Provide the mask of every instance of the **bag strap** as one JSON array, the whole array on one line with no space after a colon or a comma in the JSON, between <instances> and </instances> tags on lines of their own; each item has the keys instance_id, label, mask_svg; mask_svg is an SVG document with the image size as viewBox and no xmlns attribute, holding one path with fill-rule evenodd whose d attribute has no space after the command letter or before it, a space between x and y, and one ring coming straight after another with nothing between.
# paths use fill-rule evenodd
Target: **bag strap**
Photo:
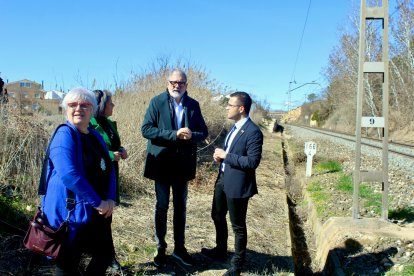
<instances>
[{"instance_id":1,"label":"bag strap","mask_svg":"<svg viewBox=\"0 0 414 276\"><path fill-rule=\"evenodd\" d=\"M66 124L60 124L56 129L53 134L48 145L45 156L43 162L41 175L40 177L38 191L38 195L46 195L46 194L48 183L46 179L47 175L47 168L49 159L50 151L50 147L51 143L59 128L65 126L69 128L73 139L74 139L75 143L77 143L77 137L75 132L71 127ZM75 203L75 196L74 192L68 189L67 190L68 197L66 200L66 207L69 211L70 210L68 214L68 219L70 212L74 209Z\"/></svg>"}]
</instances>

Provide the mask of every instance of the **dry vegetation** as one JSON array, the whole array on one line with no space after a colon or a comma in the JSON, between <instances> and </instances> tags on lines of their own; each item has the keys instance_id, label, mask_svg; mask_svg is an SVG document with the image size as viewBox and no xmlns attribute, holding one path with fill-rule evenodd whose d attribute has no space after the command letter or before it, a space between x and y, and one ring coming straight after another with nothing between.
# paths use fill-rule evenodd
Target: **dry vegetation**
<instances>
[{"instance_id":1,"label":"dry vegetation","mask_svg":"<svg viewBox=\"0 0 414 276\"><path fill-rule=\"evenodd\" d=\"M32 198L36 195L36 188L34 184L39 177L39 166L42 160L41 159L44 153L44 146L47 142L48 134L42 124L30 117L23 117L16 113L13 109L3 106L0 110L0 125L1 129L0 156L0 186L3 191L8 187L8 193L20 192L19 195L27 199Z\"/></svg>"},{"instance_id":2,"label":"dry vegetation","mask_svg":"<svg viewBox=\"0 0 414 276\"><path fill-rule=\"evenodd\" d=\"M123 145L128 149L130 158L120 164L121 178L121 191L123 202L114 215L113 232L116 249L119 259L127 268L125 272L130 275L155 274L159 272L152 265L152 261L155 244L153 238L153 208L154 204L153 183L142 176L144 157L147 141L140 135L140 126L149 101L155 95L165 90L166 78L172 67L162 65L159 69L135 76L125 88L117 91L114 97L115 107L114 118L117 122ZM3 211L0 231L1 247L6 249L0 253L0 272L12 275L25 273L30 266L30 275L46 275L51 273L51 263L33 259L32 254L22 247L21 243L26 226L26 222L38 200L36 193L43 155L49 138L54 128L64 120L64 116L46 117L36 114L31 117L22 116L6 106L1 106L1 116L2 142L0 146L0 181L2 192L1 208ZM225 92L199 68L183 66L188 73L190 96L198 100L209 129L209 137L199 147L199 164L197 178L191 182L188 204L188 225L187 242L189 250L199 264L191 272L224 270L228 264L212 264L198 253L202 246L212 246L214 241L214 227L210 217L212 194L217 168L210 159L215 146L221 144L228 128L231 123L225 119L225 100L216 100L212 98ZM264 154L264 159L259 169L260 195L253 198L249 215L249 234L251 241L249 248L249 271L254 275L283 273L279 271L291 271L290 253L287 244L288 240L286 227L285 194L280 188L274 186L275 182L282 183L282 161L275 161L281 150L276 148L279 143L273 135L270 140L266 139L267 149ZM177 271L190 274L186 269L173 262L166 269L166 273ZM264 110L259 105L251 116L257 122L262 122ZM12 216L4 216L6 212L13 212ZM172 236L169 231L168 236L170 245ZM31 204L32 208L27 208L27 203Z\"/></svg>"},{"instance_id":3,"label":"dry vegetation","mask_svg":"<svg viewBox=\"0 0 414 276\"><path fill-rule=\"evenodd\" d=\"M191 268L182 267L170 257L167 267L161 270L157 270L152 263L155 246L153 235L153 209L155 203L152 186L148 186L145 193L133 199L127 199L124 205L119 207L113 221L115 242L120 261L127 267L126 273L141 275L152 275L156 274L169 275L173 273L180 275L186 274L213 275L219 275L229 267L228 263L213 262L199 253L201 248L214 246L215 235L213 222L210 217L213 187L218 168L210 162L206 162L199 168L196 180L191 182L189 189L186 240L187 247L198 265ZM292 264L288 231L288 224L286 198L284 190L284 177L280 137L275 134L265 133L265 143L262 161L257 172L259 187L259 194L253 197L250 203L248 213L248 233L249 239L247 260L245 275L287 275L292 272ZM167 241L169 246L166 253L171 254L173 249L172 228L172 212L169 211ZM232 252L234 239L230 234L229 241L229 248Z\"/></svg>"},{"instance_id":4,"label":"dry vegetation","mask_svg":"<svg viewBox=\"0 0 414 276\"><path fill-rule=\"evenodd\" d=\"M120 167L122 175L122 186L126 194L139 193L141 189L140 184L149 182L142 175L145 154L147 141L140 135L140 126L151 98L158 94L166 89L166 79L171 68L163 67L162 68L141 76L136 76L126 87L126 88L115 95L114 100L116 104L114 118L117 122L123 145L127 148L130 156L127 162L121 162ZM219 87L215 87L211 85L207 75L200 69L191 67L186 69L189 83L188 87L189 95L199 101L201 108L209 130L209 136L203 144L200 144L200 149L199 156L203 157L209 154L211 147L208 147L212 142L217 141L217 136L224 135L223 130L229 122L225 120L224 109L220 102L213 100L213 97L218 95L222 92Z\"/></svg>"},{"instance_id":5,"label":"dry vegetation","mask_svg":"<svg viewBox=\"0 0 414 276\"><path fill-rule=\"evenodd\" d=\"M321 126L351 133L355 133L358 73L359 41L359 27L360 15L359 6L355 4L355 9L350 13L347 24L339 28L340 36L336 46L330 53L328 63L322 73L325 80L328 84L321 93L320 102L316 102L310 107L304 107L300 121L309 123L303 116L316 117L320 127ZM395 141L414 143L413 132L414 109L411 107L414 100L414 65L413 61L414 51L413 35L414 25L414 6L411 0L396 1L396 6L394 10L389 9L389 102L389 124L390 138ZM365 74L364 81L363 104L362 102L363 116L383 117L382 74ZM380 20L370 21L366 29L366 52L364 60L368 62L382 61L382 30ZM367 1L367 5L378 5L381 1L374 0ZM379 132L373 131L369 134L374 137L379 137Z\"/></svg>"}]
</instances>

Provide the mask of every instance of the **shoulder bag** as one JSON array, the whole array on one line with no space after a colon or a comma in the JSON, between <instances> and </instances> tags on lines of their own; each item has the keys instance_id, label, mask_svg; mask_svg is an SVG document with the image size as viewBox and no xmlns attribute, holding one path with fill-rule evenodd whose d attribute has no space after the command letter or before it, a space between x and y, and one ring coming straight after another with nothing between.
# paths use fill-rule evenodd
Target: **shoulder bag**
<instances>
[{"instance_id":1,"label":"shoulder bag","mask_svg":"<svg viewBox=\"0 0 414 276\"><path fill-rule=\"evenodd\" d=\"M67 189L68 195L66 207L69 211L66 220L60 225L58 229L54 229L47 223L49 222L39 206L32 220L30 221L28 230L24 239L23 243L26 248L39 254L54 258L57 257L62 246L67 241L68 233L68 223L70 215L75 206L75 196L73 192ZM50 143L49 143L44 160L43 161L42 171L39 183L39 195L45 195L47 190L47 184L46 177L50 151ZM72 135L76 142L76 136L73 130L69 127ZM59 128L65 124L58 126L53 135L51 141Z\"/></svg>"}]
</instances>

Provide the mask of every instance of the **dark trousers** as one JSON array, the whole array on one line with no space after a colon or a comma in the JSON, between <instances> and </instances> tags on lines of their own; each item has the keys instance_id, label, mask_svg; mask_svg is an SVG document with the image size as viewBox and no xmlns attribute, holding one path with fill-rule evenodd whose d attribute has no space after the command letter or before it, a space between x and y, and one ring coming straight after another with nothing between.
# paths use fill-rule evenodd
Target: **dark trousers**
<instances>
[{"instance_id":1,"label":"dark trousers","mask_svg":"<svg viewBox=\"0 0 414 276\"><path fill-rule=\"evenodd\" d=\"M67 276L80 275L78 269L82 254L85 253L91 254L91 259L86 269L86 275L105 275L107 268L115 255L112 237L111 228L112 217L106 219L95 210L93 210L93 216L91 222L81 227L78 232L72 243L63 248L56 260L56 276Z\"/></svg>"},{"instance_id":2,"label":"dark trousers","mask_svg":"<svg viewBox=\"0 0 414 276\"><path fill-rule=\"evenodd\" d=\"M241 269L245 259L247 243L247 234L246 217L249 198L228 198L224 191L224 184L222 174L221 172L215 185L212 209L212 218L214 222L216 230L216 239L217 249L223 252L227 252L228 226L227 228L226 215L229 212L230 219L235 237L235 245L234 243L235 253L231 262L233 267L237 269Z\"/></svg>"},{"instance_id":3,"label":"dark trousers","mask_svg":"<svg viewBox=\"0 0 414 276\"><path fill-rule=\"evenodd\" d=\"M172 188L174 213L173 217L174 245L177 250L184 248L185 244L185 235L186 213L186 208L188 189L188 182L163 182L155 181L156 202L155 209L155 237L157 244L157 248L167 248L167 244L165 240L167 229L167 214L169 206L170 189Z\"/></svg>"}]
</instances>

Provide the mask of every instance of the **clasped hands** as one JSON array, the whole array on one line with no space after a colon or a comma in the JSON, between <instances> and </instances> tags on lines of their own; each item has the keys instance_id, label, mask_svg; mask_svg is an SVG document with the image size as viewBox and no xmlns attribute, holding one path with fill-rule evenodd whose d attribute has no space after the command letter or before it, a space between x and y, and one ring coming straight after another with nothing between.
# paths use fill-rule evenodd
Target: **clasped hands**
<instances>
[{"instance_id":1,"label":"clasped hands","mask_svg":"<svg viewBox=\"0 0 414 276\"><path fill-rule=\"evenodd\" d=\"M101 200L101 204L96 208L94 209L98 210L99 214L104 216L106 218L110 217L112 215L115 204L115 201L114 201L110 199L108 200Z\"/></svg>"},{"instance_id":2,"label":"clasped hands","mask_svg":"<svg viewBox=\"0 0 414 276\"><path fill-rule=\"evenodd\" d=\"M216 148L213 155L213 158L215 162L220 162L226 158L227 154L227 153L224 149L218 148Z\"/></svg>"},{"instance_id":3,"label":"clasped hands","mask_svg":"<svg viewBox=\"0 0 414 276\"><path fill-rule=\"evenodd\" d=\"M181 128L177 130L177 137L178 139L189 140L192 138L192 132L189 128L185 127L186 128Z\"/></svg>"},{"instance_id":4,"label":"clasped hands","mask_svg":"<svg viewBox=\"0 0 414 276\"><path fill-rule=\"evenodd\" d=\"M115 151L113 152L114 156L114 161L118 161L122 159L126 159L128 158L128 154L126 149L122 147L118 150L120 151Z\"/></svg>"}]
</instances>

